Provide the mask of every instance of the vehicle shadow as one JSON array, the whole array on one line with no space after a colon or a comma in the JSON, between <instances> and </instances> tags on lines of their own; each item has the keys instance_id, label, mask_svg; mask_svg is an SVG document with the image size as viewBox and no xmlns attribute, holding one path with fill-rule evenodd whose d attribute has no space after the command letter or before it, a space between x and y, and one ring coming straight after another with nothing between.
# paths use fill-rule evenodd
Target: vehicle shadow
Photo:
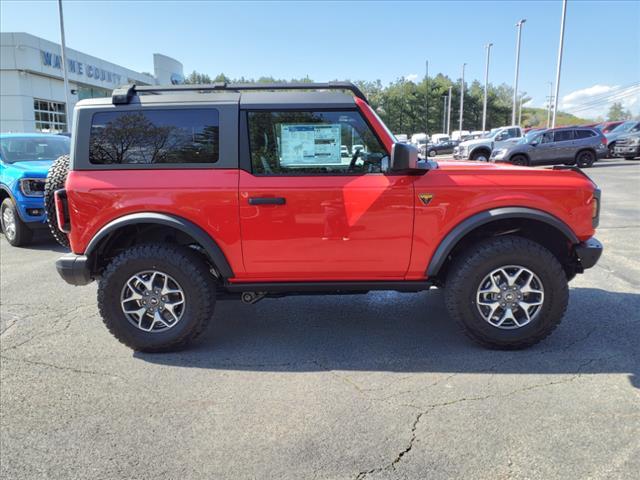
<instances>
[{"instance_id":1,"label":"vehicle shadow","mask_svg":"<svg viewBox=\"0 0 640 480\"><path fill-rule=\"evenodd\" d=\"M529 349L521 351L490 351L477 346L466 338L445 314L441 290L425 294L406 294L390 292L377 292L362 296L304 296L262 301L254 305L245 305L234 301L218 302L215 316L207 332L187 351L165 354L133 354L138 358L148 362L190 368L291 372L334 370L422 372L532 374L564 374L625 373L636 388L640 388L640 321L640 295L574 287L565 320L548 339Z\"/></svg>"}]
</instances>

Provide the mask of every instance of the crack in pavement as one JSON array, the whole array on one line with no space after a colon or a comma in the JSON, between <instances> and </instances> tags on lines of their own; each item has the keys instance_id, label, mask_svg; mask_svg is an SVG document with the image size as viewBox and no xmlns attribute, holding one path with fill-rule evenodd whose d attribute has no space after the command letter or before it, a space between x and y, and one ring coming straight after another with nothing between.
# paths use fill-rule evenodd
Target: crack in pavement
<instances>
[{"instance_id":1,"label":"crack in pavement","mask_svg":"<svg viewBox=\"0 0 640 480\"><path fill-rule=\"evenodd\" d=\"M124 380L124 378L118 375L102 372L90 370L85 370L72 367L64 366L51 363L21 358L9 357L0 354L0 359L19 362L34 365L47 367L65 371L69 371L74 373L92 375L104 376L116 379Z\"/></svg>"},{"instance_id":2,"label":"crack in pavement","mask_svg":"<svg viewBox=\"0 0 640 480\"><path fill-rule=\"evenodd\" d=\"M521 393L533 390L572 382L579 378L583 375L582 370L590 364L600 360L606 360L606 358L598 358L587 360L578 366L577 373L566 379L531 385L517 389L501 394L491 394L473 397L465 397L445 402L442 402L421 407L409 404L405 404L404 406L421 410L417 415L411 427L411 437L406 447L397 454L393 461L386 465L368 470L359 472L354 480L362 480L371 474L378 473L388 470L395 470L397 465L405 455L409 453L413 447L417 437L416 429L421 419L429 413L437 408L449 406L465 402L474 401L482 401L493 398L506 398Z\"/></svg>"}]
</instances>

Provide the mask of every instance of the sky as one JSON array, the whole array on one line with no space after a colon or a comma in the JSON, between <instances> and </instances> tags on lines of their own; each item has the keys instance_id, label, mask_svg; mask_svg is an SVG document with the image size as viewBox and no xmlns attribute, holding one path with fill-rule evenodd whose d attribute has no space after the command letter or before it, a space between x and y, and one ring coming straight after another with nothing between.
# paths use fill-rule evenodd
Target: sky
<instances>
[{"instance_id":1,"label":"sky","mask_svg":"<svg viewBox=\"0 0 640 480\"><path fill-rule=\"evenodd\" d=\"M137 71L153 71L152 53L162 53L182 61L186 74L194 70L214 76L222 72L232 78L270 76L277 78L309 77L316 81L341 80L380 80L385 84L400 78L421 79L425 73L425 60L429 61L430 74L443 73L457 79L461 76L462 63L466 63L465 81L484 80L485 44L491 41L490 83L514 85L516 22L523 17L519 90L531 97L530 106L543 106L555 76L562 4L561 0L517 1L312 2L112 1L63 0L67 46L80 51ZM640 114L640 0L568 0L564 52L560 85L560 108L590 118L606 114L609 99L619 100L635 114ZM58 43L60 38L56 0L26 1L0 0L0 29L4 32L27 32Z\"/></svg>"}]
</instances>

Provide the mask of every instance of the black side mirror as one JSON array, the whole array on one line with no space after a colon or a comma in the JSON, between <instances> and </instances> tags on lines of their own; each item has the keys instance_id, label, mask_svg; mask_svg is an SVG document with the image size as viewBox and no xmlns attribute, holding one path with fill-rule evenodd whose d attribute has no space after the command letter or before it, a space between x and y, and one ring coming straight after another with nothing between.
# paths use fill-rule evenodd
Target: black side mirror
<instances>
[{"instance_id":1,"label":"black side mirror","mask_svg":"<svg viewBox=\"0 0 640 480\"><path fill-rule=\"evenodd\" d=\"M389 172L394 173L419 174L427 172L424 168L420 168L418 164L418 150L412 145L401 143L395 143L392 148Z\"/></svg>"}]
</instances>

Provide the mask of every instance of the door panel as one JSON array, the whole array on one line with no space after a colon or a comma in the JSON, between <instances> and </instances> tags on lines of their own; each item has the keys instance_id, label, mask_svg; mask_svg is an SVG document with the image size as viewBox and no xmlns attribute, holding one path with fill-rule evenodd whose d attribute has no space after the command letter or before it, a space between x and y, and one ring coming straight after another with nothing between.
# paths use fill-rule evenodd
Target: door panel
<instances>
[{"instance_id":1,"label":"door panel","mask_svg":"<svg viewBox=\"0 0 640 480\"><path fill-rule=\"evenodd\" d=\"M244 265L247 279L284 280L342 280L403 278L409 266L414 214L413 177L372 174L346 176L256 176L241 170L240 177L240 216ZM249 201L253 198L265 199L274 198L285 199L277 202Z\"/></svg>"}]
</instances>

